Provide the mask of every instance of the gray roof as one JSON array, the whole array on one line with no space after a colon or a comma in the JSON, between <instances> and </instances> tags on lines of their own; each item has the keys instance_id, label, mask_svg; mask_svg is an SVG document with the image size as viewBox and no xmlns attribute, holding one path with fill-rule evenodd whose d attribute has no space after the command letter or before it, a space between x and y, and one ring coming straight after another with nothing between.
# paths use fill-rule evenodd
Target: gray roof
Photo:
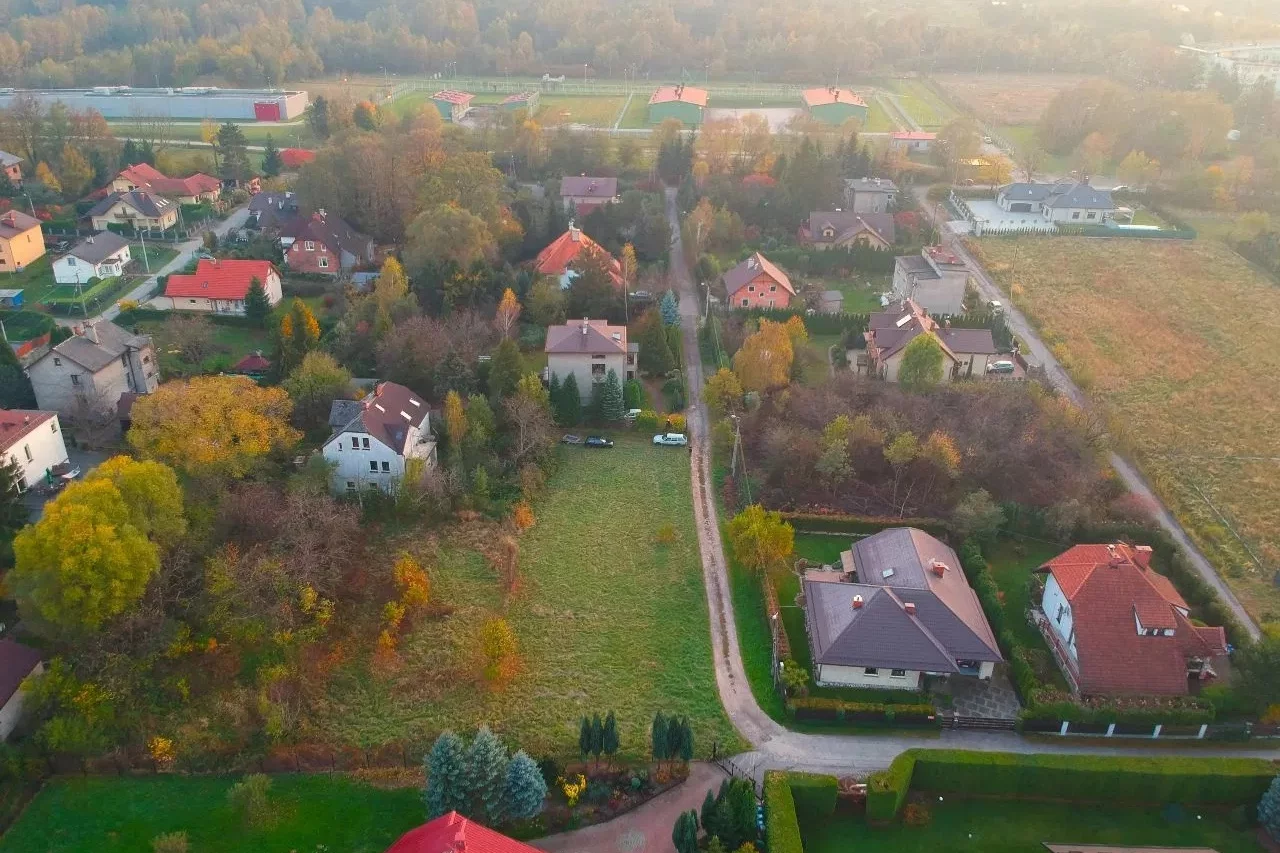
<instances>
[{"instance_id":1,"label":"gray roof","mask_svg":"<svg viewBox=\"0 0 1280 853\"><path fill-rule=\"evenodd\" d=\"M625 326L613 326L604 320L588 320L589 319L548 327L544 350L547 354L612 354L628 352L627 330Z\"/></svg>"},{"instance_id":2,"label":"gray roof","mask_svg":"<svg viewBox=\"0 0 1280 853\"><path fill-rule=\"evenodd\" d=\"M135 335L110 321L98 320L90 323L98 338L97 344L84 334L74 335L56 346L40 360L54 354L70 359L95 374L130 350L137 350L151 345L151 337L144 335Z\"/></svg>"},{"instance_id":3,"label":"gray roof","mask_svg":"<svg viewBox=\"0 0 1280 853\"><path fill-rule=\"evenodd\" d=\"M1031 182L1027 183L1011 183L1001 188L1000 193L1016 200L1023 201L1043 201L1053 194L1056 185L1050 183Z\"/></svg>"},{"instance_id":4,"label":"gray roof","mask_svg":"<svg viewBox=\"0 0 1280 853\"><path fill-rule=\"evenodd\" d=\"M991 330L983 328L976 329L964 328L940 328L934 331L943 342L952 352L967 354L994 354L998 351L995 346Z\"/></svg>"},{"instance_id":5,"label":"gray roof","mask_svg":"<svg viewBox=\"0 0 1280 853\"><path fill-rule=\"evenodd\" d=\"M810 238L815 242L836 242L851 238L861 231L869 230L881 237L886 242L892 244L896 238L896 229L893 215L889 213L863 213L852 211L820 211L811 213L807 225ZM822 232L829 226L834 232L830 238L824 236Z\"/></svg>"},{"instance_id":6,"label":"gray roof","mask_svg":"<svg viewBox=\"0 0 1280 853\"><path fill-rule=\"evenodd\" d=\"M610 199L617 195L618 181L616 177L566 176L561 179L560 188L560 196L565 197L596 197L604 199Z\"/></svg>"},{"instance_id":7,"label":"gray roof","mask_svg":"<svg viewBox=\"0 0 1280 853\"><path fill-rule=\"evenodd\" d=\"M13 154L6 151L0 150L0 168L7 168L13 165L23 162L24 158Z\"/></svg>"},{"instance_id":8,"label":"gray roof","mask_svg":"<svg viewBox=\"0 0 1280 853\"><path fill-rule=\"evenodd\" d=\"M136 189L131 191L115 192L110 194L88 211L86 215L90 217L103 215L108 212L119 202L123 202L149 218L157 218L170 209L174 203L144 190Z\"/></svg>"},{"instance_id":9,"label":"gray roof","mask_svg":"<svg viewBox=\"0 0 1280 853\"><path fill-rule=\"evenodd\" d=\"M35 649L18 643L10 638L0 639L0 706L4 705L17 692L23 680L28 677L41 661L40 652Z\"/></svg>"},{"instance_id":10,"label":"gray roof","mask_svg":"<svg viewBox=\"0 0 1280 853\"><path fill-rule=\"evenodd\" d=\"M937 279L941 277L922 255L908 255L906 256L896 256L895 261L896 266L908 274L913 274L916 278L929 279Z\"/></svg>"},{"instance_id":11,"label":"gray roof","mask_svg":"<svg viewBox=\"0 0 1280 853\"><path fill-rule=\"evenodd\" d=\"M721 275L727 296L731 297L739 290L754 280L762 274L766 275L793 296L797 292L784 271L771 262L760 252L755 252L735 266Z\"/></svg>"},{"instance_id":12,"label":"gray roof","mask_svg":"<svg viewBox=\"0 0 1280 853\"><path fill-rule=\"evenodd\" d=\"M128 240L120 235L110 231L104 231L95 234L77 243L67 254L85 262L96 265L119 252L123 248L128 246Z\"/></svg>"},{"instance_id":13,"label":"gray roof","mask_svg":"<svg viewBox=\"0 0 1280 853\"><path fill-rule=\"evenodd\" d=\"M896 193L898 189L895 183L890 179L883 179L864 177L864 178L845 179L846 188L856 193L880 193L891 194Z\"/></svg>"},{"instance_id":14,"label":"gray roof","mask_svg":"<svg viewBox=\"0 0 1280 853\"><path fill-rule=\"evenodd\" d=\"M1063 193L1055 195L1047 204L1052 208L1069 208L1107 210L1113 210L1117 207L1112 199L1110 191L1097 189L1083 183L1078 183Z\"/></svg>"}]
</instances>

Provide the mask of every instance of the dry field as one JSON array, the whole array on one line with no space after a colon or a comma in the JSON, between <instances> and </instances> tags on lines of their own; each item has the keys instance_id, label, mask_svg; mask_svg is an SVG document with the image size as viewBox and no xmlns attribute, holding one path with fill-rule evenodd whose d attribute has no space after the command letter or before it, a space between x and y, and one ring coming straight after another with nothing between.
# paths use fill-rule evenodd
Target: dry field
<instances>
[{"instance_id":1,"label":"dry field","mask_svg":"<svg viewBox=\"0 0 1280 853\"><path fill-rule=\"evenodd\" d=\"M1134 454L1164 500L1170 505L1249 610L1259 621L1280 621L1280 592L1271 581L1280 564L1280 295L1280 289L1218 241L1164 241L1020 238L972 241L974 249L1004 288L1020 284L1019 306L1030 313L1050 344L1104 410L1125 451Z\"/></svg>"},{"instance_id":2,"label":"dry field","mask_svg":"<svg viewBox=\"0 0 1280 853\"><path fill-rule=\"evenodd\" d=\"M997 125L1023 125L1036 123L1049 103L1058 92L1089 79L1086 75L1064 74L976 74L954 73L934 76L934 81L955 99L965 104L980 118Z\"/></svg>"}]
</instances>

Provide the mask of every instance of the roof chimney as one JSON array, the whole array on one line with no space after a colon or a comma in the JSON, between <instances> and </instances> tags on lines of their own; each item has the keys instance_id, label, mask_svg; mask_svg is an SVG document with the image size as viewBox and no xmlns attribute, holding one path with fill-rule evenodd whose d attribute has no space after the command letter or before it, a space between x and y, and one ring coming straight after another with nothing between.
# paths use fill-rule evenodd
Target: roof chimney
<instances>
[{"instance_id":1,"label":"roof chimney","mask_svg":"<svg viewBox=\"0 0 1280 853\"><path fill-rule=\"evenodd\" d=\"M84 336L96 344L100 343L99 337L95 322L86 323L85 327Z\"/></svg>"},{"instance_id":2,"label":"roof chimney","mask_svg":"<svg viewBox=\"0 0 1280 853\"><path fill-rule=\"evenodd\" d=\"M859 595L855 595L852 600L852 608L855 610L861 609L864 605L864 601L863 596Z\"/></svg>"},{"instance_id":3,"label":"roof chimney","mask_svg":"<svg viewBox=\"0 0 1280 853\"><path fill-rule=\"evenodd\" d=\"M589 324L589 318L584 317L581 324L581 333L584 337L588 334Z\"/></svg>"},{"instance_id":4,"label":"roof chimney","mask_svg":"<svg viewBox=\"0 0 1280 853\"><path fill-rule=\"evenodd\" d=\"M904 610L907 615L914 616L916 612L916 606L914 602L906 602L904 605Z\"/></svg>"},{"instance_id":5,"label":"roof chimney","mask_svg":"<svg viewBox=\"0 0 1280 853\"><path fill-rule=\"evenodd\" d=\"M1137 565L1145 570L1150 568L1153 551L1152 547L1148 545L1138 545L1133 547L1134 555L1134 560Z\"/></svg>"},{"instance_id":6,"label":"roof chimney","mask_svg":"<svg viewBox=\"0 0 1280 853\"><path fill-rule=\"evenodd\" d=\"M944 576L947 568L945 564L938 560L933 560L931 563L931 569L936 576L940 578Z\"/></svg>"}]
</instances>

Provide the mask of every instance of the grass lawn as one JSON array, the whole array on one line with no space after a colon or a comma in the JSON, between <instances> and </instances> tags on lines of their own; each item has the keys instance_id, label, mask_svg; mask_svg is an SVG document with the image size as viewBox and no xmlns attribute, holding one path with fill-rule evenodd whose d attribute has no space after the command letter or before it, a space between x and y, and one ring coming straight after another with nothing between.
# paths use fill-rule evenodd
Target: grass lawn
<instances>
[{"instance_id":1,"label":"grass lawn","mask_svg":"<svg viewBox=\"0 0 1280 853\"><path fill-rule=\"evenodd\" d=\"M1171 226L1163 219L1148 208L1138 207L1135 210L1131 225L1155 226L1161 228L1170 228Z\"/></svg>"},{"instance_id":2,"label":"grass lawn","mask_svg":"<svg viewBox=\"0 0 1280 853\"><path fill-rule=\"evenodd\" d=\"M1199 239L1206 239L1225 240L1237 221L1239 214L1235 212L1227 212L1197 209L1177 208L1171 208L1169 212L1187 223L1197 231Z\"/></svg>"},{"instance_id":3,"label":"grass lawn","mask_svg":"<svg viewBox=\"0 0 1280 853\"><path fill-rule=\"evenodd\" d=\"M648 118L648 95L637 91L626 108L620 126L624 128L642 128L649 127Z\"/></svg>"},{"instance_id":4,"label":"grass lawn","mask_svg":"<svg viewBox=\"0 0 1280 853\"><path fill-rule=\"evenodd\" d=\"M582 714L616 711L624 753L646 754L651 717L658 711L689 716L698 753L706 756L716 740L722 752L742 745L721 707L713 674L708 612L693 521L688 454L680 449L652 447L648 435L606 433L618 441L614 450L561 447L561 466L532 508L538 523L519 539L519 586L505 601L496 574L479 552L454 538L432 560L432 598L454 609L450 616L420 623L402 641L403 670L390 678L370 674L366 667L348 666L337 676L317 725L333 740L354 743L382 743L402 739L425 741L444 728L468 729L485 722L532 754L576 754L578 722ZM499 613L509 622L519 643L520 670L504 690L492 690L479 681L475 655L480 624ZM676 541L660 545L655 535L666 524L674 526ZM404 547L420 545L420 536L409 535Z\"/></svg>"},{"instance_id":5,"label":"grass lawn","mask_svg":"<svg viewBox=\"0 0 1280 853\"><path fill-rule=\"evenodd\" d=\"M607 128L612 127L625 101L625 96L589 96L545 95L540 98L540 105L537 117L542 126L551 126L563 124L580 124L592 127ZM642 96L638 95L633 100L639 99L645 101Z\"/></svg>"},{"instance_id":6,"label":"grass lawn","mask_svg":"<svg viewBox=\"0 0 1280 853\"><path fill-rule=\"evenodd\" d=\"M956 117L958 113L947 104L923 81L912 79L892 80L889 88L895 93L904 110L923 128L927 130L936 131Z\"/></svg>"},{"instance_id":7,"label":"grass lawn","mask_svg":"<svg viewBox=\"0 0 1280 853\"><path fill-rule=\"evenodd\" d=\"M286 124L272 125L261 125L250 121L236 122L244 133L249 145L264 145L269 135L278 147L312 147L319 143L312 134L308 123L303 118ZM202 141L202 124L198 121L176 121L163 133L166 139L189 141ZM144 132L137 125L126 121L108 121L112 131L118 138L124 138ZM180 150L171 146L164 149L167 154ZM206 148L202 153L209 157L209 152Z\"/></svg>"},{"instance_id":8,"label":"grass lawn","mask_svg":"<svg viewBox=\"0 0 1280 853\"><path fill-rule=\"evenodd\" d=\"M1001 125L995 129L1017 148L1022 149L1040 145L1038 138L1036 125ZM1046 152L1043 156L1040 170L1047 173L1061 175L1069 173L1072 169L1069 157L1050 154Z\"/></svg>"},{"instance_id":9,"label":"grass lawn","mask_svg":"<svg viewBox=\"0 0 1280 853\"><path fill-rule=\"evenodd\" d=\"M182 376L213 373L227 370L242 358L259 349L269 354L271 345L270 336L267 330L217 324L212 324L214 346L217 351L205 359L198 365L188 365L181 361L176 345L168 340L164 331L166 321L149 319L136 322L140 332L154 335L159 356L162 373L167 376Z\"/></svg>"},{"instance_id":10,"label":"grass lawn","mask_svg":"<svg viewBox=\"0 0 1280 853\"><path fill-rule=\"evenodd\" d=\"M809 349L815 354L815 359L805 366L802 377L803 383L811 385L819 385L825 382L830 377L829 356L829 348L840 343L842 336L838 334L828 335L809 335Z\"/></svg>"},{"instance_id":11,"label":"grass lawn","mask_svg":"<svg viewBox=\"0 0 1280 853\"><path fill-rule=\"evenodd\" d=\"M897 824L887 827L870 827L863 817L839 813L818 826L802 826L805 853L846 853L853 850L923 853L1044 853L1043 842L1148 846L1209 847L1221 853L1253 853L1259 849L1253 831L1232 829L1221 812L1176 808L1176 816L1156 807L1123 808L1069 803L947 798L942 803L933 798L926 804L933 817L928 826L914 827Z\"/></svg>"},{"instance_id":12,"label":"grass lawn","mask_svg":"<svg viewBox=\"0 0 1280 853\"><path fill-rule=\"evenodd\" d=\"M277 775L272 778L270 824L248 828L226 802L226 793L237 778L205 776L65 778L49 782L0 841L0 853L55 853L81 851L132 853L151 849L152 838L163 833L186 831L192 852L211 853L250 851L342 851L346 853L381 853L400 835L426 820L418 788L379 789L342 775Z\"/></svg>"},{"instance_id":13,"label":"grass lawn","mask_svg":"<svg viewBox=\"0 0 1280 853\"><path fill-rule=\"evenodd\" d=\"M868 116L867 123L863 130L867 132L893 132L901 129L877 99L868 98Z\"/></svg>"},{"instance_id":14,"label":"grass lawn","mask_svg":"<svg viewBox=\"0 0 1280 853\"><path fill-rule=\"evenodd\" d=\"M44 300L56 286L53 276L51 256L47 253L18 272L8 272L0 273L0 288L9 289L22 289L24 305L32 308Z\"/></svg>"},{"instance_id":15,"label":"grass lawn","mask_svg":"<svg viewBox=\"0 0 1280 853\"><path fill-rule=\"evenodd\" d=\"M1022 290L1018 306L1031 314L1046 340L1103 410L1113 430L1255 618L1265 622L1280 619L1280 591L1271 583L1274 566L1280 563L1280 498L1273 487L1280 465L1275 459L1280 442L1280 351L1272 344L1280 334L1280 289L1222 244L1212 240L1166 241L1018 238L970 241L988 269L1006 289L1015 278ZM1222 515L1251 545L1265 568L1256 565L1218 515Z\"/></svg>"},{"instance_id":16,"label":"grass lawn","mask_svg":"<svg viewBox=\"0 0 1280 853\"><path fill-rule=\"evenodd\" d=\"M1063 551L1061 547L1036 541L1003 539L989 549L986 555L989 568L996 583L1003 596L1003 608L1007 617L1007 624L1019 641L1028 646L1044 646L1044 641L1038 630L1022 617L1030 605L1027 583L1035 569Z\"/></svg>"},{"instance_id":17,"label":"grass lawn","mask_svg":"<svg viewBox=\"0 0 1280 853\"><path fill-rule=\"evenodd\" d=\"M822 289L827 290L839 290L844 296L842 308L843 312L856 314L877 312L883 309L878 294L892 289L892 274L872 274L860 273L853 279L821 279Z\"/></svg>"}]
</instances>

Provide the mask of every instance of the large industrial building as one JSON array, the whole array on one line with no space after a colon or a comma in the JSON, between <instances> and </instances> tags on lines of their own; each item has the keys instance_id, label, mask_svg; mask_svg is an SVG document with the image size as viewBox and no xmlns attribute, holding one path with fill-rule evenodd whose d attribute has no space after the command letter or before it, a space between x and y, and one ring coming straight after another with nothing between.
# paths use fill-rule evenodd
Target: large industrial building
<instances>
[{"instance_id":1,"label":"large industrial building","mask_svg":"<svg viewBox=\"0 0 1280 853\"><path fill-rule=\"evenodd\" d=\"M1249 86L1261 80L1268 80L1280 91L1280 42L1261 42L1245 45L1182 45L1180 49L1198 57L1206 67L1218 67L1236 78L1242 85Z\"/></svg>"},{"instance_id":2,"label":"large industrial building","mask_svg":"<svg viewBox=\"0 0 1280 853\"><path fill-rule=\"evenodd\" d=\"M215 87L155 88L134 88L126 86L101 86L86 89L17 90L10 88L0 89L0 108L8 108L16 98L30 96L47 106L59 101L73 110L94 109L109 120L159 116L180 119L209 119L255 121L288 121L302 116L309 102L307 92L272 89L226 89Z\"/></svg>"}]
</instances>

